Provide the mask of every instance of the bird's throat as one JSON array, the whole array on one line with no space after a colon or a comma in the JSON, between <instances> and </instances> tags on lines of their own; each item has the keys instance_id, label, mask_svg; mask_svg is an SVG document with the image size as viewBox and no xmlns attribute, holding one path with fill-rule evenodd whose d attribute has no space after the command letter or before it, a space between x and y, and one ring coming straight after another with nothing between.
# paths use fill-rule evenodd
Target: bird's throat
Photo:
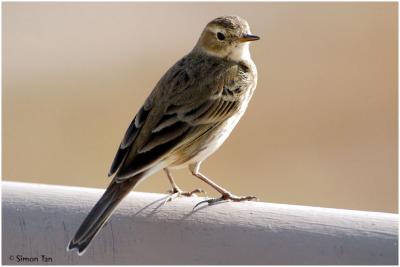
<instances>
[{"instance_id":1,"label":"bird's throat","mask_svg":"<svg viewBox=\"0 0 400 267\"><path fill-rule=\"evenodd\" d=\"M251 60L251 57L248 43L241 43L230 52L227 57L231 60L236 62L247 61Z\"/></svg>"}]
</instances>

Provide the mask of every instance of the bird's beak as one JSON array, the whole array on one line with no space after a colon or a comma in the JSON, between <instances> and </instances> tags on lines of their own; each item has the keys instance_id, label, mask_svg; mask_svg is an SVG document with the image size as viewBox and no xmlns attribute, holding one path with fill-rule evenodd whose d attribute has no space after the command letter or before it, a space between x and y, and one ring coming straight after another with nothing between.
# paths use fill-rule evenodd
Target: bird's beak
<instances>
[{"instance_id":1,"label":"bird's beak","mask_svg":"<svg viewBox=\"0 0 400 267\"><path fill-rule=\"evenodd\" d=\"M242 42L246 42L259 40L260 38L259 36L248 34L244 34L240 39L239 37L239 41Z\"/></svg>"}]
</instances>

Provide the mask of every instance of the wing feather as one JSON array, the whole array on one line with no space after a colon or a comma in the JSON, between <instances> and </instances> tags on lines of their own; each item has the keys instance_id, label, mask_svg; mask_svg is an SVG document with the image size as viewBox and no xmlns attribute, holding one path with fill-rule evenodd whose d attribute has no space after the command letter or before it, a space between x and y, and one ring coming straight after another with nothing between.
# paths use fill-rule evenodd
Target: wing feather
<instances>
[{"instance_id":1,"label":"wing feather","mask_svg":"<svg viewBox=\"0 0 400 267\"><path fill-rule=\"evenodd\" d=\"M178 121L160 131L151 134L150 138L147 141L143 147L138 150L138 153L142 153L147 152L154 148L155 147L172 141L183 134L185 132L191 127L189 124L184 122Z\"/></svg>"},{"instance_id":2,"label":"wing feather","mask_svg":"<svg viewBox=\"0 0 400 267\"><path fill-rule=\"evenodd\" d=\"M133 142L137 136L140 130L140 128L143 124L146 119L149 112L149 111L142 107L139 111L138 113L131 122L123 138L115 156L109 171L108 176L111 176L116 173L116 172L119 168L124 160L129 150L129 147Z\"/></svg>"}]
</instances>

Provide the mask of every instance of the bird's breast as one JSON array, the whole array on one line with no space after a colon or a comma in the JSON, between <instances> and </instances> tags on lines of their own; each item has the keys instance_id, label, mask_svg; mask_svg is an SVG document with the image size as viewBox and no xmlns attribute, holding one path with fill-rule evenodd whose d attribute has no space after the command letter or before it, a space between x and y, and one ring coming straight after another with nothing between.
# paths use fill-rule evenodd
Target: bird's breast
<instances>
[{"instance_id":1,"label":"bird's breast","mask_svg":"<svg viewBox=\"0 0 400 267\"><path fill-rule=\"evenodd\" d=\"M204 161L208 157L221 147L221 146L226 140L229 136L245 112L255 87L255 83L247 92L244 96L237 112L229 118L202 137L203 138L196 143L196 147L191 147L190 151L192 151L185 156L181 155L180 160L173 164L172 168L183 168L191 164Z\"/></svg>"}]
</instances>

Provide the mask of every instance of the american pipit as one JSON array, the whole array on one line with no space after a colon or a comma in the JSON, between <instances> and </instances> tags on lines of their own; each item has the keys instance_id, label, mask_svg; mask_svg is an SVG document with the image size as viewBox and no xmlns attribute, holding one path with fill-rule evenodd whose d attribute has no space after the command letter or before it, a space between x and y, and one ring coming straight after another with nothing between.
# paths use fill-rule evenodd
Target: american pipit
<instances>
[{"instance_id":1,"label":"american pipit","mask_svg":"<svg viewBox=\"0 0 400 267\"><path fill-rule=\"evenodd\" d=\"M171 183L173 193L187 195L201 191L182 192L171 177L170 169L189 167L192 174L205 182L222 194L221 198L207 200L208 203L229 199L235 201L250 200L255 197L243 197L235 196L200 173L200 164L220 147L227 138L244 113L257 83L257 71L249 53L249 42L259 40L257 36L251 34L248 23L242 18L235 16L218 17L207 24L193 50L170 68L157 84L129 126L119 147L109 173L113 180L104 194L85 219L68 246L68 250L76 249L79 255L84 253L89 244L105 223L119 203L139 181L164 168Z\"/></svg>"}]
</instances>

